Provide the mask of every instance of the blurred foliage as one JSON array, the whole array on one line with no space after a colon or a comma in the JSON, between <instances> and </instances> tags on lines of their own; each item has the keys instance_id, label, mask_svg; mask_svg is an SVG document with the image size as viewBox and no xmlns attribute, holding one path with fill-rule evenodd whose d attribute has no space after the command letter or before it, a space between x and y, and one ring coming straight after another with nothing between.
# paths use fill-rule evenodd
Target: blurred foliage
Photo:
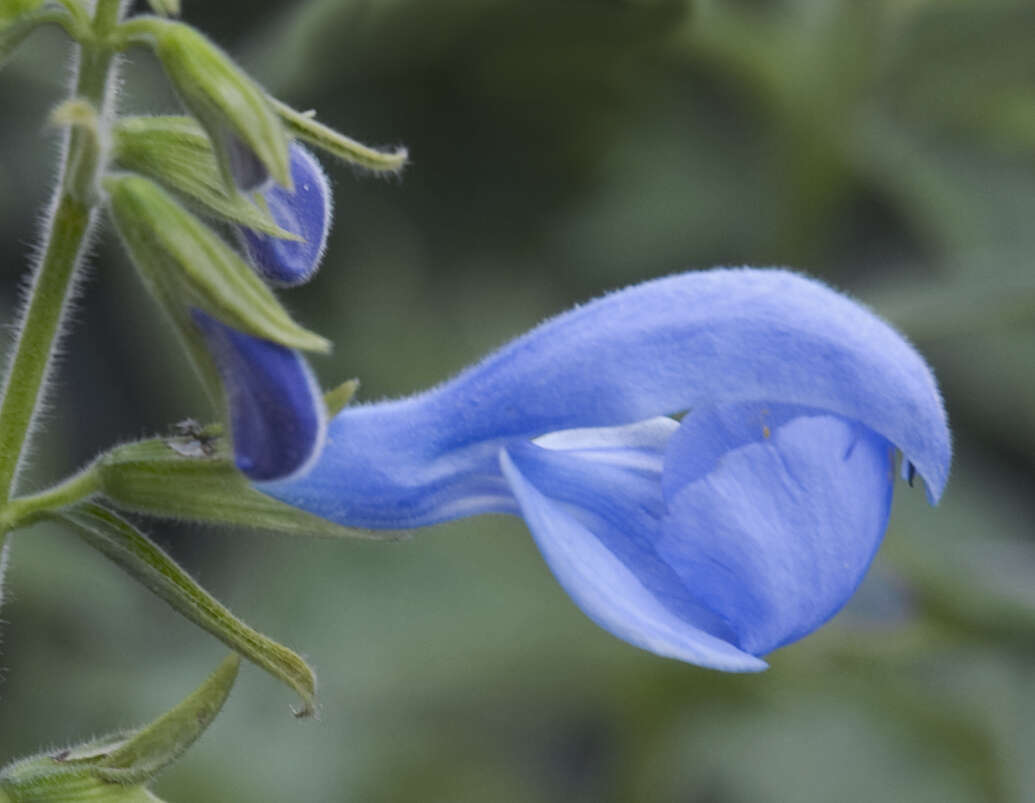
<instances>
[{"instance_id":1,"label":"blurred foliage","mask_svg":"<svg viewBox=\"0 0 1035 803\"><path fill-rule=\"evenodd\" d=\"M408 145L413 161L401 181L380 181L331 165L338 214L325 268L313 285L282 295L303 322L336 342L335 355L313 361L325 387L359 375L366 400L409 392L438 381L543 317L604 290L687 267L733 264L793 264L869 300L916 341L942 382L959 452L945 500L936 511L902 484L884 551L854 602L823 631L772 656L772 669L759 676L728 676L656 658L617 641L586 621L552 580L519 521L487 518L442 527L396 545L313 541L149 524L158 540L236 613L304 654L321 672L322 722L295 723L287 693L252 668L204 743L157 784L162 798L198 803L229 800L728 803L838 801L1029 801L1035 796L1035 231L1035 7L1025 0L472 0L318 0L256 4L185 2L183 17L214 37L283 100L366 142ZM0 754L10 757L132 723L175 701L184 677L204 674L222 649L51 524L15 538L0 691ZM171 421L210 415L194 379L109 235L101 239L65 356L32 482L52 480L115 441L168 432ZM37 33L0 75L0 320L8 321L52 175L57 140L42 121L64 90L67 54L57 33ZM149 56L135 52L125 73L124 108L151 112L178 108Z\"/></svg>"}]
</instances>

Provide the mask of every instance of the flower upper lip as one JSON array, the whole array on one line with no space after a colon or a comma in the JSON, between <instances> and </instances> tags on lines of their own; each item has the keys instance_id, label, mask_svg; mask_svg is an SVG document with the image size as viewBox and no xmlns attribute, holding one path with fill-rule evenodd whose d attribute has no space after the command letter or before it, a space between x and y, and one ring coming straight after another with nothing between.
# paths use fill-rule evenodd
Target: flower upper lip
<instances>
[{"instance_id":1,"label":"flower upper lip","mask_svg":"<svg viewBox=\"0 0 1035 803\"><path fill-rule=\"evenodd\" d=\"M784 270L726 269L677 275L626 288L549 320L440 386L405 400L346 408L330 425L329 438L338 448L325 451L309 481L336 488L339 500L365 484L348 465L381 464L396 476L423 477L432 460L455 473L484 471L496 449L481 450L474 444L505 444L511 440L529 440L563 430L628 424L710 403L788 403L825 410L855 421L878 433L902 451L926 481L929 499L935 503L944 488L951 460L951 444L942 401L926 363L902 337L866 309L814 280ZM291 494L290 487L267 492Z\"/></svg>"}]
</instances>

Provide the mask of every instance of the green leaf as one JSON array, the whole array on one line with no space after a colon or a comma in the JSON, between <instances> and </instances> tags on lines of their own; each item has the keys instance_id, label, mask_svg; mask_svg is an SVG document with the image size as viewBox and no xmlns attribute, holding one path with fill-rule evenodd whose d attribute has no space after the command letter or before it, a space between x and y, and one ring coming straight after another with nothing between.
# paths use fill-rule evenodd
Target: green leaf
<instances>
[{"instance_id":1,"label":"green leaf","mask_svg":"<svg viewBox=\"0 0 1035 803\"><path fill-rule=\"evenodd\" d=\"M185 700L150 724L135 731L121 732L93 739L74 747L46 753L13 762L0 771L0 803L19 802L56 803L60 801L92 801L96 803L154 803L159 800L143 786L174 761L200 737L221 709L237 677L240 660L237 655L231 655Z\"/></svg>"},{"instance_id":2,"label":"green leaf","mask_svg":"<svg viewBox=\"0 0 1035 803\"><path fill-rule=\"evenodd\" d=\"M182 615L222 641L228 646L294 689L302 697L303 707L295 711L296 716L306 717L314 715L315 674L305 661L294 652L259 633L237 618L199 585L161 549L131 524L114 512L93 503L53 515L55 519L71 524L86 542L117 564Z\"/></svg>"},{"instance_id":3,"label":"green leaf","mask_svg":"<svg viewBox=\"0 0 1035 803\"><path fill-rule=\"evenodd\" d=\"M330 350L328 341L296 324L268 288L242 258L214 232L175 201L170 195L149 179L130 174L112 174L105 179L104 185L109 195L113 218L135 264L152 292L186 332L194 331L185 313L188 306L196 306L236 329L293 348L323 352Z\"/></svg>"},{"instance_id":4,"label":"green leaf","mask_svg":"<svg viewBox=\"0 0 1035 803\"><path fill-rule=\"evenodd\" d=\"M114 127L113 160L120 167L147 176L193 203L199 211L280 238L298 240L297 236L278 226L263 204L257 204L236 190L227 192L210 140L196 120L183 116L142 116L121 118Z\"/></svg>"},{"instance_id":5,"label":"green leaf","mask_svg":"<svg viewBox=\"0 0 1035 803\"><path fill-rule=\"evenodd\" d=\"M173 762L201 736L222 708L237 677L240 661L239 656L235 654L226 658L204 683L178 705L147 726L135 732L131 737L107 754L95 764L98 774L107 779L126 784L148 781L165 767Z\"/></svg>"},{"instance_id":6,"label":"green leaf","mask_svg":"<svg viewBox=\"0 0 1035 803\"><path fill-rule=\"evenodd\" d=\"M207 433L197 437L177 437L141 441L119 446L102 456L96 465L101 491L115 506L137 513L207 524L236 526L296 535L340 538L393 539L399 535L348 529L285 504L255 490L235 467L227 452L225 440Z\"/></svg>"},{"instance_id":7,"label":"green leaf","mask_svg":"<svg viewBox=\"0 0 1035 803\"><path fill-rule=\"evenodd\" d=\"M137 17L123 24L117 33L123 38L118 44L147 44L153 47L183 104L199 121L211 138L227 187L240 186L248 190L261 182L262 176L253 169L251 161L256 159L277 182L288 188L292 186L287 141L278 116L271 107L264 91L225 54L200 33L183 23L152 17Z\"/></svg>"},{"instance_id":8,"label":"green leaf","mask_svg":"<svg viewBox=\"0 0 1035 803\"><path fill-rule=\"evenodd\" d=\"M373 171L398 173L406 166L409 152L404 147L383 151L368 147L316 121L314 112L305 113L297 111L275 99L271 99L272 106L280 116L289 133L347 162Z\"/></svg>"}]
</instances>

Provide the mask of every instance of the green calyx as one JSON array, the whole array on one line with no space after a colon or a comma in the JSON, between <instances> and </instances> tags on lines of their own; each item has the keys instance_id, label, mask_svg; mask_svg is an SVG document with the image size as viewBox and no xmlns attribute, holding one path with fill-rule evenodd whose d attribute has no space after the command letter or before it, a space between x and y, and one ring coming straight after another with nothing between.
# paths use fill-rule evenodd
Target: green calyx
<instances>
[{"instance_id":1,"label":"green calyx","mask_svg":"<svg viewBox=\"0 0 1035 803\"><path fill-rule=\"evenodd\" d=\"M398 173L406 166L408 159L408 150L404 147L387 150L375 149L358 142L317 121L313 112L300 112L275 99L271 99L272 106L280 116L283 123L290 135L306 142L350 164L379 173Z\"/></svg>"},{"instance_id":2,"label":"green calyx","mask_svg":"<svg viewBox=\"0 0 1035 803\"><path fill-rule=\"evenodd\" d=\"M235 467L228 452L226 439L214 428L195 434L145 440L119 446L99 458L93 469L99 492L119 508L147 515L214 525L230 526L294 535L339 538L385 539L398 536L348 529L285 504L256 490Z\"/></svg>"},{"instance_id":3,"label":"green calyx","mask_svg":"<svg viewBox=\"0 0 1035 803\"><path fill-rule=\"evenodd\" d=\"M112 160L116 166L148 177L174 192L198 212L283 239L297 240L298 236L276 225L264 204L257 203L234 188L228 191L209 138L196 119L184 116L135 116L121 118L114 126Z\"/></svg>"},{"instance_id":4,"label":"green calyx","mask_svg":"<svg viewBox=\"0 0 1035 803\"><path fill-rule=\"evenodd\" d=\"M227 186L251 189L263 183L264 172L284 187L292 187L287 141L277 113L272 109L265 92L222 51L201 34L186 24L154 16L141 16L124 23L116 33L116 45L145 44L153 48L183 104L199 122L209 136Z\"/></svg>"},{"instance_id":5,"label":"green calyx","mask_svg":"<svg viewBox=\"0 0 1035 803\"><path fill-rule=\"evenodd\" d=\"M193 331L189 318L189 308L197 307L242 332L292 348L320 352L329 352L330 342L295 323L270 290L239 255L205 224L181 206L154 182L133 174L112 174L104 180L113 218L135 265L151 291L187 334Z\"/></svg>"}]
</instances>

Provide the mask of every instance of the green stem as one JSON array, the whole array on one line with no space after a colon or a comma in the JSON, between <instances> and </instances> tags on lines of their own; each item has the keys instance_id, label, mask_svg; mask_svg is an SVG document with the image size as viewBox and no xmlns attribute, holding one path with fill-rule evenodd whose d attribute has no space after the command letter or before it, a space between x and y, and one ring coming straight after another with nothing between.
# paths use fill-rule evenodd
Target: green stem
<instances>
[{"instance_id":1,"label":"green stem","mask_svg":"<svg viewBox=\"0 0 1035 803\"><path fill-rule=\"evenodd\" d=\"M34 494L12 499L0 512L0 531L10 531L39 520L46 514L65 508L89 498L101 490L102 478L95 463L46 490Z\"/></svg>"},{"instance_id":2,"label":"green stem","mask_svg":"<svg viewBox=\"0 0 1035 803\"><path fill-rule=\"evenodd\" d=\"M36 271L0 402L0 510L5 507L12 494L17 472L42 395L57 339L69 301L82 250L95 215L95 207L90 199L76 198L70 187L71 167L81 162L85 150L93 145L87 133L74 127L69 135L61 181L45 238L42 258ZM112 51L106 40L118 22L121 0L97 0L92 26L95 34L93 42L81 46L74 97L82 98L99 110L103 119L112 79ZM0 549L8 530L0 528Z\"/></svg>"},{"instance_id":3,"label":"green stem","mask_svg":"<svg viewBox=\"0 0 1035 803\"><path fill-rule=\"evenodd\" d=\"M62 194L48 233L48 241L34 283L8 376L6 389L0 409L0 501L6 502L10 497L16 470L39 399L56 338L67 302L80 249L91 219L91 212L82 203Z\"/></svg>"}]
</instances>

